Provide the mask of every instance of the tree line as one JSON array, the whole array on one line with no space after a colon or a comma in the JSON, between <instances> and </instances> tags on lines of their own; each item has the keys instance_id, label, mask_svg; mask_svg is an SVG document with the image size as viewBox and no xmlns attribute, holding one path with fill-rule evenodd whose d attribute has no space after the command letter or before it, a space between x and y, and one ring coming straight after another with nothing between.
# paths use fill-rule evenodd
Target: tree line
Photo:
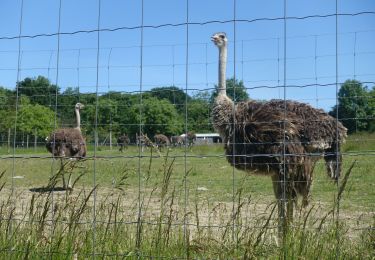
<instances>
[{"instance_id":1,"label":"tree line","mask_svg":"<svg viewBox=\"0 0 375 260\"><path fill-rule=\"evenodd\" d=\"M176 86L165 86L154 88L149 91L141 93L131 93L109 92L98 96L94 93L81 93L77 87L68 87L63 91L42 75L35 78L27 78L17 83L15 89L0 87L0 130L2 141L11 133L21 133L43 140L54 128L74 125L74 105L78 102L85 104L85 109L81 111L82 126L88 142L92 141L96 132L99 140L106 140L111 132L114 137L126 132L132 138L140 129L150 136L160 133L168 136L181 134L187 130L201 133L214 132L210 119L211 105L216 95L216 91L204 91L192 96ZM329 112L334 118L338 114L339 118L351 133L358 131L375 131L374 119L375 113L375 88L370 89L359 81L353 80L347 80L341 87L338 94L338 104ZM232 78L227 80L227 93L232 98L237 102L249 99L243 82Z\"/></svg>"},{"instance_id":2,"label":"tree line","mask_svg":"<svg viewBox=\"0 0 375 260\"><path fill-rule=\"evenodd\" d=\"M108 92L98 96L94 93L81 93L77 87L69 87L62 91L59 86L54 85L46 78L42 76L34 78L26 78L18 83L13 91L0 86L0 116L2 120L0 124L0 130L3 142L9 131L13 134L16 121L16 132L36 137L43 140L55 128L72 126L75 122L74 107L77 102L83 103L85 107L81 112L82 127L88 142L92 142L96 132L99 140L107 140L110 132L115 137L125 133L134 138L136 133L141 129L143 133L152 136L159 133L169 136L183 134L185 130L203 133L212 132L213 130L210 120L211 103L215 94L207 91L191 96L185 93L185 91L175 86L158 87L142 93L132 93ZM237 100L246 100L248 96L242 81L228 79L228 89L235 93Z\"/></svg>"}]
</instances>

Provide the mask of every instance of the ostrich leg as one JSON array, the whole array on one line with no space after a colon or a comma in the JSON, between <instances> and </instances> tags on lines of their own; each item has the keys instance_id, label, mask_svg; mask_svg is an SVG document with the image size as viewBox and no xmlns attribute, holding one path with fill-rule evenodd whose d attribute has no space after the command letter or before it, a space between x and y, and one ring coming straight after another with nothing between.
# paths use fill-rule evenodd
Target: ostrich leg
<instances>
[{"instance_id":1,"label":"ostrich leg","mask_svg":"<svg viewBox=\"0 0 375 260\"><path fill-rule=\"evenodd\" d=\"M60 161L61 159L60 175L61 173L63 185L63 189L66 189L67 188L66 184L65 175L65 166L63 162L63 160L61 157Z\"/></svg>"},{"instance_id":2,"label":"ostrich leg","mask_svg":"<svg viewBox=\"0 0 375 260\"><path fill-rule=\"evenodd\" d=\"M294 200L296 199L296 195L293 189L293 185L292 180L286 178L284 181L284 175L281 171L281 173L272 175L272 179L273 187L278 206L278 221L279 223L278 228L279 236L283 237L286 233L289 223L293 222ZM285 188L285 195L283 194Z\"/></svg>"},{"instance_id":3,"label":"ostrich leg","mask_svg":"<svg viewBox=\"0 0 375 260\"><path fill-rule=\"evenodd\" d=\"M282 237L285 231L286 225L286 213L285 202L283 194L283 185L284 181L282 179L283 175L281 174L275 174L270 178L272 178L272 182L275 196L277 200L278 212L278 229L279 237Z\"/></svg>"}]
</instances>

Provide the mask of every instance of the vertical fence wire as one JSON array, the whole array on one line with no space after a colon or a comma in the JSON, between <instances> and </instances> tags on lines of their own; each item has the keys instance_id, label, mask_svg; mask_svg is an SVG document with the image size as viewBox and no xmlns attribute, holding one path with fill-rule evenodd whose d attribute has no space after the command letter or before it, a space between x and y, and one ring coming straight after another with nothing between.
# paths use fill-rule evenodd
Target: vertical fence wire
<instances>
[{"instance_id":1,"label":"vertical fence wire","mask_svg":"<svg viewBox=\"0 0 375 260\"><path fill-rule=\"evenodd\" d=\"M278 37L277 40L277 84L278 94L278 98L281 99L281 94L280 81L281 83L280 76L280 37Z\"/></svg>"},{"instance_id":2,"label":"vertical fence wire","mask_svg":"<svg viewBox=\"0 0 375 260\"><path fill-rule=\"evenodd\" d=\"M81 49L78 49L77 66L77 88L78 102L80 102L80 69L81 53Z\"/></svg>"},{"instance_id":3,"label":"vertical fence wire","mask_svg":"<svg viewBox=\"0 0 375 260\"><path fill-rule=\"evenodd\" d=\"M97 187L96 181L97 165L97 160L98 138L98 120L99 98L99 73L100 51L100 37L101 15L101 0L98 0L97 26L97 37L96 60L96 73L95 94L96 98L95 105L95 123L94 130L95 136L94 153L93 176L93 214L92 229L93 227L92 238L93 241L92 246L92 258L94 259L96 256L96 217L97 195L97 191L96 187Z\"/></svg>"},{"instance_id":4,"label":"vertical fence wire","mask_svg":"<svg viewBox=\"0 0 375 260\"><path fill-rule=\"evenodd\" d=\"M354 35L353 53L353 79L356 80L356 54L357 36L357 32L355 32ZM359 106L355 105L355 133L359 132L358 131L358 113L357 115L358 109L357 111L358 107ZM358 100L357 93L355 93L355 100L356 104L358 104Z\"/></svg>"},{"instance_id":5,"label":"vertical fence wire","mask_svg":"<svg viewBox=\"0 0 375 260\"><path fill-rule=\"evenodd\" d=\"M50 53L48 65L47 72L47 78L50 79L50 75L51 65L52 58L53 56L54 50L51 50ZM50 99L50 107L52 107L51 98Z\"/></svg>"},{"instance_id":6,"label":"vertical fence wire","mask_svg":"<svg viewBox=\"0 0 375 260\"><path fill-rule=\"evenodd\" d=\"M354 38L353 53L353 77L355 81L356 79L356 57L357 41L357 32L354 32Z\"/></svg>"},{"instance_id":7,"label":"vertical fence wire","mask_svg":"<svg viewBox=\"0 0 375 260\"><path fill-rule=\"evenodd\" d=\"M59 78L60 58L60 54L61 34L60 36L61 28L61 24L62 4L62 0L59 0L58 17L58 24L57 43L56 64L56 74L55 83L57 87L59 83ZM56 224L55 219L55 213L54 192L55 186L56 185L52 184L51 201L51 212L52 217L51 221L53 226L57 225ZM58 103L58 89L56 86L55 96L55 102L54 107L55 111L54 116L54 130L57 129L57 125ZM50 175L52 180L55 173L55 165L56 163L52 155L51 159L52 161L51 167L51 171ZM52 244L48 249L51 256L52 258L51 250ZM55 143L55 136L54 134L52 142ZM61 163L60 171L62 171L62 161L60 161ZM55 148L52 149L52 150L53 154ZM64 172L60 172L60 174L64 174ZM54 228L50 231L53 232ZM54 144L53 147L55 146Z\"/></svg>"},{"instance_id":8,"label":"vertical fence wire","mask_svg":"<svg viewBox=\"0 0 375 260\"><path fill-rule=\"evenodd\" d=\"M15 198L15 185L14 181L16 162L16 144L17 126L19 99L19 84L21 68L21 61L22 57L21 50L21 37L19 37L18 40L18 55L17 59L16 92L15 116L14 123L14 129L13 134L14 132L13 141L12 161L11 184L11 191L10 198L13 203L14 206L16 201ZM22 35L23 13L23 8L24 4L23 0L21 2L20 10L19 27L19 34L17 35L21 36ZM9 251L11 256L11 251L13 246L12 237L13 225L13 221L10 221L9 226L8 238L10 241L10 246Z\"/></svg>"},{"instance_id":9,"label":"vertical fence wire","mask_svg":"<svg viewBox=\"0 0 375 260\"><path fill-rule=\"evenodd\" d=\"M186 38L185 61L185 91L185 105L184 128L185 134L184 139L185 137L184 154L184 178L183 176L184 189L184 243L186 255L185 256L186 258L190 258L189 247L189 233L188 226L189 222L188 215L188 190L187 175L188 171L187 166L188 138L188 124L187 126L188 120L188 100L187 98L189 82L189 24L189 0L186 0L186 11Z\"/></svg>"},{"instance_id":10,"label":"vertical fence wire","mask_svg":"<svg viewBox=\"0 0 375 260\"><path fill-rule=\"evenodd\" d=\"M319 104L318 89L318 84L317 67L317 46L318 42L317 35L315 35L314 38L314 67L315 85L315 94L316 106L317 108Z\"/></svg>"},{"instance_id":11,"label":"vertical fence wire","mask_svg":"<svg viewBox=\"0 0 375 260\"><path fill-rule=\"evenodd\" d=\"M241 39L241 81L244 82L244 44L243 46L244 42L243 39L242 41Z\"/></svg>"},{"instance_id":12,"label":"vertical fence wire","mask_svg":"<svg viewBox=\"0 0 375 260\"><path fill-rule=\"evenodd\" d=\"M338 42L338 25L339 27L338 20L338 0L335 0L335 93L336 101L335 99L336 105L336 118L335 122L336 122L335 128L336 132L336 155L335 153L336 159L336 163L335 172L337 176L337 185L336 218L336 259L340 259L340 233L339 229L340 225L339 220L340 222L340 200L339 196L340 190L340 181L338 177L340 167L339 162L341 165L341 160L339 160L339 156L341 156L341 152L339 149L339 140L338 136L339 136L338 122L339 118L338 99L339 83L338 84L339 62L338 57L339 52L338 47L339 49Z\"/></svg>"},{"instance_id":13,"label":"vertical fence wire","mask_svg":"<svg viewBox=\"0 0 375 260\"><path fill-rule=\"evenodd\" d=\"M15 160L16 144L17 124L19 104L19 90L20 84L19 86L21 67L21 61L22 57L21 50L22 49L21 44L22 27L23 19L23 4L24 4L23 0L21 2L20 11L19 28L18 49L17 67L16 84L16 96L15 113L14 128L13 145L13 149L12 170L11 191L11 195L13 199L14 192L14 188L15 164Z\"/></svg>"},{"instance_id":14,"label":"vertical fence wire","mask_svg":"<svg viewBox=\"0 0 375 260\"><path fill-rule=\"evenodd\" d=\"M112 109L113 111L111 100L110 83L110 62L112 51L113 48L110 48L108 56L107 67L107 90L109 103L110 115L110 121L109 138L109 142L110 150L112 150L112 132L113 128L112 115ZM105 140L104 145L106 142Z\"/></svg>"},{"instance_id":15,"label":"vertical fence wire","mask_svg":"<svg viewBox=\"0 0 375 260\"><path fill-rule=\"evenodd\" d=\"M143 133L142 123L143 117L142 119L143 113L143 57L144 25L144 1L142 0L141 3L141 16L140 39L140 58L139 63L140 61L139 70L140 71L139 78L139 117L138 134L137 136L139 139L135 141L138 143L138 167L137 171L138 175L138 204L137 225L136 238L136 242L135 246L137 251L137 259L142 259L140 254L141 250L141 244L142 222L142 218L141 185L141 175L142 173L141 168L142 150L142 146L141 137Z\"/></svg>"},{"instance_id":16,"label":"vertical fence wire","mask_svg":"<svg viewBox=\"0 0 375 260\"><path fill-rule=\"evenodd\" d=\"M287 252L286 242L287 222L287 218L290 216L286 216L286 210L285 208L289 202L289 198L286 197L287 181L287 172L288 170L286 166L286 122L287 114L286 110L287 80L287 0L284 0L283 8L284 14L283 24L284 46L283 52L284 56L283 65L284 72L283 79L283 95L284 105L283 110L284 108L283 119L283 140L282 149L283 147L282 156L282 165L281 176L279 173L279 181L281 182L282 190L282 197L280 202L278 202L281 207L279 207L280 212L279 213L279 226L281 225L282 234L283 252L283 256L286 260Z\"/></svg>"},{"instance_id":17,"label":"vertical fence wire","mask_svg":"<svg viewBox=\"0 0 375 260\"><path fill-rule=\"evenodd\" d=\"M236 209L236 183L235 172L236 148L236 131L233 131L232 143L233 149L232 162L233 160L232 173L232 228L232 237L233 241L237 246L238 238L236 232L236 218L237 220L236 214L239 214L239 212L235 212L240 209ZM236 89L235 85L236 81L236 42L237 44L236 37L236 4L237 4L236 0L233 0L233 56L233 75L234 73L233 80L233 98L232 119L233 125L232 129L236 129L236 119L235 114L236 98ZM237 155L240 156L242 155Z\"/></svg>"}]
</instances>

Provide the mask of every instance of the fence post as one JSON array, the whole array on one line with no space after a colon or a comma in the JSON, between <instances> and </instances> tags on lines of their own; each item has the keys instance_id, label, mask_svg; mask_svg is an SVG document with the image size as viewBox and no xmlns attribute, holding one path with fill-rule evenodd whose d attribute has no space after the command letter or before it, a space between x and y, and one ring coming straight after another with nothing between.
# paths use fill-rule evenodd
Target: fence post
<instances>
[{"instance_id":1,"label":"fence post","mask_svg":"<svg viewBox=\"0 0 375 260\"><path fill-rule=\"evenodd\" d=\"M7 148L7 153L11 152L10 151L10 140L11 130L12 129L8 128L8 133Z\"/></svg>"},{"instance_id":2,"label":"fence post","mask_svg":"<svg viewBox=\"0 0 375 260\"><path fill-rule=\"evenodd\" d=\"M36 151L37 145L37 137L38 139L37 135L37 131L35 129L34 136L34 151Z\"/></svg>"}]
</instances>

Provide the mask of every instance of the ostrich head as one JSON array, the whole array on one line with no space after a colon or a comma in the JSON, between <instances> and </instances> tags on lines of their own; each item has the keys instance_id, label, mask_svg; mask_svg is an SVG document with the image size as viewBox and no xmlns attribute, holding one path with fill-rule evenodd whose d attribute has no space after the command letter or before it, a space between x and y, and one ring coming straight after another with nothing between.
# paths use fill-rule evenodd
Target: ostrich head
<instances>
[{"instance_id":1,"label":"ostrich head","mask_svg":"<svg viewBox=\"0 0 375 260\"><path fill-rule=\"evenodd\" d=\"M214 44L219 48L225 47L227 44L227 40L226 33L224 32L219 32L212 35L211 39Z\"/></svg>"},{"instance_id":2,"label":"ostrich head","mask_svg":"<svg viewBox=\"0 0 375 260\"><path fill-rule=\"evenodd\" d=\"M76 103L75 108L76 109L80 110L84 108L84 105L81 103Z\"/></svg>"}]
</instances>

